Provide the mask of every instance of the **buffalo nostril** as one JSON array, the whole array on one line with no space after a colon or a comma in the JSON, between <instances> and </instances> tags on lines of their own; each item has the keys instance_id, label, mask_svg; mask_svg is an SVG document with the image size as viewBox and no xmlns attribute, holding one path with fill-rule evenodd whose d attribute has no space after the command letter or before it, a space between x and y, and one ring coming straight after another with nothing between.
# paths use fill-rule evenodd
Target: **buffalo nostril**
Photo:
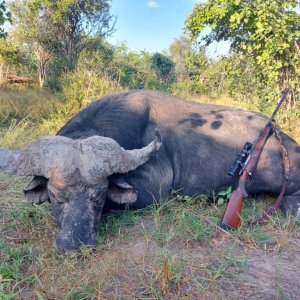
<instances>
[{"instance_id":1,"label":"buffalo nostril","mask_svg":"<svg viewBox=\"0 0 300 300\"><path fill-rule=\"evenodd\" d=\"M79 246L76 245L74 239L70 236L62 234L59 234L56 239L55 241L56 247L59 253L64 254L75 251Z\"/></svg>"},{"instance_id":2,"label":"buffalo nostril","mask_svg":"<svg viewBox=\"0 0 300 300\"><path fill-rule=\"evenodd\" d=\"M64 233L60 233L57 237L55 242L58 252L62 254L72 253L80 248L80 246L86 246L92 248L94 248L97 244L97 238L96 233L93 233L88 235L84 235L84 238L82 238L74 237L73 233L69 231L70 232Z\"/></svg>"}]
</instances>

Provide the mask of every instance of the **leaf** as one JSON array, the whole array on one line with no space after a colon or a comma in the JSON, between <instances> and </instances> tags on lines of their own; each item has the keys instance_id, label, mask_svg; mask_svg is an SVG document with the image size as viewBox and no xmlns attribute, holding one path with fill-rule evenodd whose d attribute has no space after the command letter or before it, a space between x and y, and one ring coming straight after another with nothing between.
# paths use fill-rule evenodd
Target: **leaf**
<instances>
[{"instance_id":1,"label":"leaf","mask_svg":"<svg viewBox=\"0 0 300 300\"><path fill-rule=\"evenodd\" d=\"M230 23L234 23L237 19L238 14L236 13L234 13L234 14L230 16Z\"/></svg>"},{"instance_id":2,"label":"leaf","mask_svg":"<svg viewBox=\"0 0 300 300\"><path fill-rule=\"evenodd\" d=\"M256 26L259 30L263 30L264 26L263 25L259 20L257 23L256 21Z\"/></svg>"},{"instance_id":3,"label":"leaf","mask_svg":"<svg viewBox=\"0 0 300 300\"><path fill-rule=\"evenodd\" d=\"M226 196L227 194L227 192L226 191L222 191L218 193L218 196Z\"/></svg>"},{"instance_id":4,"label":"leaf","mask_svg":"<svg viewBox=\"0 0 300 300\"><path fill-rule=\"evenodd\" d=\"M220 206L224 204L225 202L226 201L222 198L219 198L217 202L217 206Z\"/></svg>"},{"instance_id":5,"label":"leaf","mask_svg":"<svg viewBox=\"0 0 300 300\"><path fill-rule=\"evenodd\" d=\"M230 185L226 191L227 195L228 194L232 192L232 187Z\"/></svg>"}]
</instances>

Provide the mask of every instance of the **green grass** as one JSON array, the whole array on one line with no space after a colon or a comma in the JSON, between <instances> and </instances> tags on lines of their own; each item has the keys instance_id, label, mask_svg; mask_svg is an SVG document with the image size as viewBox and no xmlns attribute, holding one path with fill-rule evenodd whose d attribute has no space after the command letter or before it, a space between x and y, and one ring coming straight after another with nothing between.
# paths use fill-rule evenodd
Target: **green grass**
<instances>
[{"instance_id":1,"label":"green grass","mask_svg":"<svg viewBox=\"0 0 300 300\"><path fill-rule=\"evenodd\" d=\"M6 244L0 240L0 250L1 256L0 269L0 273L4 282L9 280L20 281L23 275L22 270L33 263L34 257L31 248L27 246L23 246L19 248L13 247Z\"/></svg>"},{"instance_id":2,"label":"green grass","mask_svg":"<svg viewBox=\"0 0 300 300\"><path fill-rule=\"evenodd\" d=\"M106 243L110 240L119 235L122 230L122 234L126 234L126 229L138 223L142 218L144 214L144 210L139 211L129 210L125 210L123 211L113 211L108 214L104 215L101 220L101 225L99 229L98 235L99 243L101 244Z\"/></svg>"}]
</instances>

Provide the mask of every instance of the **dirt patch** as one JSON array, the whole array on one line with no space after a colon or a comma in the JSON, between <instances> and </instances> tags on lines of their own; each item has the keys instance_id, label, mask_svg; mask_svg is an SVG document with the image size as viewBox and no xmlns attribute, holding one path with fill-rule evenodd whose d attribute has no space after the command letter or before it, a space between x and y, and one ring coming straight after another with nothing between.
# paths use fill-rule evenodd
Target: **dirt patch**
<instances>
[{"instance_id":1,"label":"dirt patch","mask_svg":"<svg viewBox=\"0 0 300 300\"><path fill-rule=\"evenodd\" d=\"M202 247L195 243L185 244L181 241L173 241L168 245L161 247L155 241L144 238L141 232L138 234L137 226L146 227L140 223L131 230L135 233L136 240L122 246L122 252L117 255L120 259L118 277L118 290L125 297L134 297L134 299L268 299L299 299L300 293L300 259L299 246L300 240L294 240L289 246L289 252L278 253L268 250L266 245L262 245L261 250L247 245L241 245L226 235L218 234L216 240L210 246ZM146 220L148 230L151 230L151 222ZM154 293L160 296L152 298ZM119 248L115 244L114 249ZM110 294L114 291L110 290Z\"/></svg>"}]
</instances>

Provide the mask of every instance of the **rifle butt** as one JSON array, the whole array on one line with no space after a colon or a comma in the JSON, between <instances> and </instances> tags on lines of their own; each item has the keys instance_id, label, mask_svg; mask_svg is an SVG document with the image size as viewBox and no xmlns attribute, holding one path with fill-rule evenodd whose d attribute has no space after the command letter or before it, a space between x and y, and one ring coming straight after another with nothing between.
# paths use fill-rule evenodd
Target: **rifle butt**
<instances>
[{"instance_id":1,"label":"rifle butt","mask_svg":"<svg viewBox=\"0 0 300 300\"><path fill-rule=\"evenodd\" d=\"M234 190L227 205L220 224L220 227L228 231L229 230L234 230L238 228L240 226L241 222L241 218L242 208L244 196L241 190L239 188L235 190Z\"/></svg>"}]
</instances>

